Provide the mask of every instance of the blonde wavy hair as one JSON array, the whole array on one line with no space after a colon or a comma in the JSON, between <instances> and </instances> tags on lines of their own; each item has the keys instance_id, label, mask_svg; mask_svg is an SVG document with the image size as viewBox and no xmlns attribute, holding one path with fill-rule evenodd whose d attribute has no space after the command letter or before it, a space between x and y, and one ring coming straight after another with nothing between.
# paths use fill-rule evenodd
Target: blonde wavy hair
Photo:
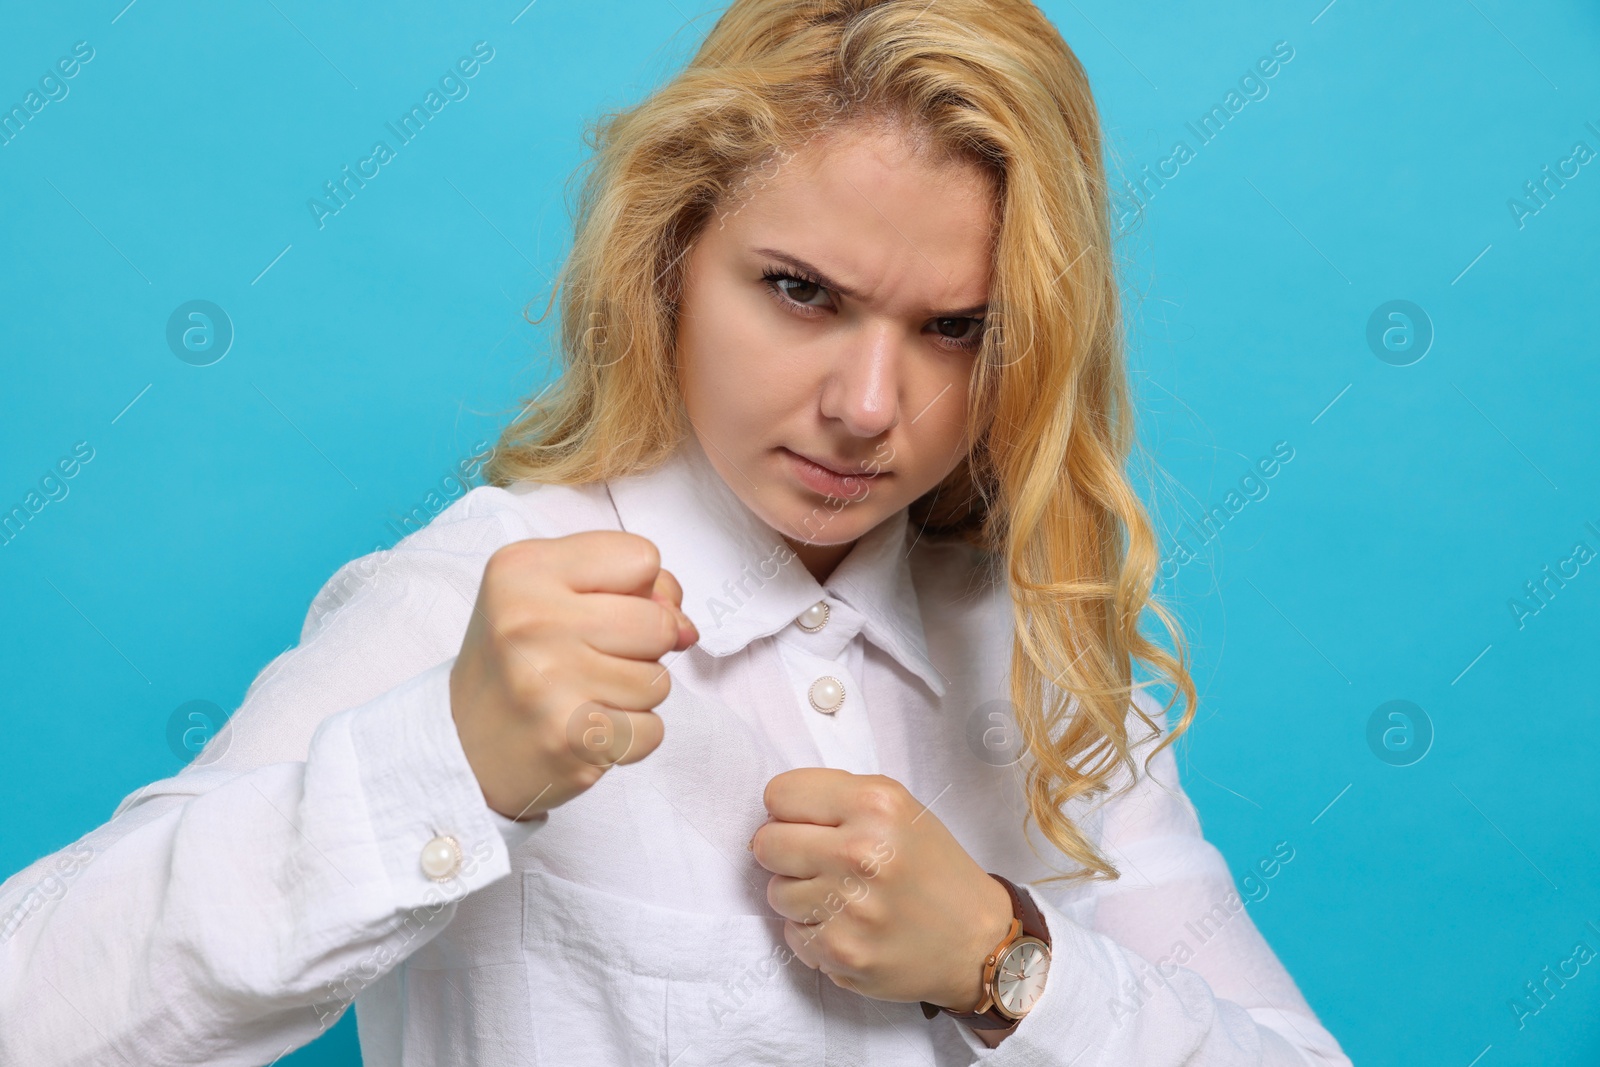
<instances>
[{"instance_id":1,"label":"blonde wavy hair","mask_svg":"<svg viewBox=\"0 0 1600 1067\"><path fill-rule=\"evenodd\" d=\"M1062 809L1071 801L1110 792L1119 766L1133 783L1133 747L1161 730L1133 701L1136 662L1172 686L1167 712L1183 697L1184 712L1144 764L1190 726L1196 702L1182 635L1173 617L1151 598L1159 551L1148 516L1125 474L1133 437L1108 189L1097 109L1083 67L1050 22L1027 0L734 0L681 72L638 105L606 113L587 132L591 163L577 205L573 246L549 298L560 299L563 374L548 395L534 398L506 427L483 475L488 483L581 484L653 468L685 435L673 354L684 261L702 227L735 202L769 166L809 140L849 122L891 123L942 154L975 162L995 179L997 231L985 334L970 393L966 457L944 482L912 504L910 514L929 539L955 539L977 548L1009 581L1015 625L1009 693L1026 750L1028 813L1051 843L1083 867L1055 879L1117 878L1118 872ZM1147 609L1159 619L1173 645L1171 652L1140 631ZM1127 736L1130 707L1153 733L1136 741Z\"/></svg>"}]
</instances>

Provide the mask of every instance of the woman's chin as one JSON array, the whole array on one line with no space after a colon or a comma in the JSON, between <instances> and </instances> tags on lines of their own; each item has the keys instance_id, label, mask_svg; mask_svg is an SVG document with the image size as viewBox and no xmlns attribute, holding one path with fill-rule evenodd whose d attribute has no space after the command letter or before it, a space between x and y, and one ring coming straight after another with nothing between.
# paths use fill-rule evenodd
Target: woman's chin
<instances>
[{"instance_id":1,"label":"woman's chin","mask_svg":"<svg viewBox=\"0 0 1600 1067\"><path fill-rule=\"evenodd\" d=\"M851 543L871 530L883 517L876 508L864 501L854 502L842 499L829 500L812 493L787 491L783 495L788 498L770 508L758 509L757 514L772 528L792 541L821 547Z\"/></svg>"}]
</instances>

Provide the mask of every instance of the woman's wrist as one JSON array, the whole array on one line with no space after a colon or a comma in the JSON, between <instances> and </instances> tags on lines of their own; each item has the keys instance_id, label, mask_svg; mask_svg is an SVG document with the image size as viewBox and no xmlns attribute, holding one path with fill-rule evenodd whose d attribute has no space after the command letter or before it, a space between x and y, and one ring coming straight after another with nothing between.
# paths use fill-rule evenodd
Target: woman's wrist
<instances>
[{"instance_id":1,"label":"woman's wrist","mask_svg":"<svg viewBox=\"0 0 1600 1067\"><path fill-rule=\"evenodd\" d=\"M1010 892L999 880L991 876L988 881L998 895L987 894L983 911L985 918L975 925L974 930L984 931L979 939L984 947L978 950L977 964L966 971L970 985L958 984L958 988L976 990L969 996L963 996L959 1005L952 1003L948 1005L952 1010L970 1012L986 1001L993 1007L984 987L983 976L988 956L1011 934L1013 921L1022 917L1015 914ZM1011 1026L1003 1028L981 1028L966 1021L968 1028L982 1044L991 1049L996 1047L1015 1031L1021 1021L1017 1020Z\"/></svg>"},{"instance_id":2,"label":"woman's wrist","mask_svg":"<svg viewBox=\"0 0 1600 1067\"><path fill-rule=\"evenodd\" d=\"M1009 895L1000 882L985 874L986 882L976 920L969 927L969 937L962 949L952 956L945 986L945 999L936 999L931 1002L954 1011L974 1011L984 998L983 975L985 960L1008 934L1014 917Z\"/></svg>"}]
</instances>

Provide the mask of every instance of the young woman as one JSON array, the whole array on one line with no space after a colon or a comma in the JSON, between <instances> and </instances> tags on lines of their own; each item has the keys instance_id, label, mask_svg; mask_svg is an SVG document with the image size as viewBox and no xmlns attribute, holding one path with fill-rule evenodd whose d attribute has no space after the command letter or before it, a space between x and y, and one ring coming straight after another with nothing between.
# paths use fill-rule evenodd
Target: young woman
<instances>
[{"instance_id":1,"label":"young woman","mask_svg":"<svg viewBox=\"0 0 1600 1067\"><path fill-rule=\"evenodd\" d=\"M1100 131L1085 74L1055 30L1027 0L736 0L677 79L602 125L562 289L562 379L508 426L480 486L395 548L347 564L313 602L299 645L268 665L227 727L185 772L130 795L107 824L7 881L0 895L0 1062L260 1064L313 1039L353 1002L366 1064L517 1064L1349 1064L1259 934L1180 786L1170 744L1193 719L1193 687L1180 661L1141 634L1158 550L1123 470L1131 438ZM1171 705L1146 695L1147 680L1165 681Z\"/></svg>"}]
</instances>

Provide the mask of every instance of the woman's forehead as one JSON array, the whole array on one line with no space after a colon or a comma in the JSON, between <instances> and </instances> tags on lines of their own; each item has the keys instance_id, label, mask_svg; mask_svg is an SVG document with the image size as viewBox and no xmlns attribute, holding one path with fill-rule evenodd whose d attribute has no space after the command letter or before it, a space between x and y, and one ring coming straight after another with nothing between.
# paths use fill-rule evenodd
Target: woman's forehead
<instances>
[{"instance_id":1,"label":"woman's forehead","mask_svg":"<svg viewBox=\"0 0 1600 1067\"><path fill-rule=\"evenodd\" d=\"M777 249L816 267L841 289L861 297L886 296L885 288L908 289L901 296L942 306L982 305L987 298L994 225L992 180L980 166L963 161L941 160L888 131L850 130L776 158L745 192L743 200L716 225L737 249L749 251Z\"/></svg>"}]
</instances>

